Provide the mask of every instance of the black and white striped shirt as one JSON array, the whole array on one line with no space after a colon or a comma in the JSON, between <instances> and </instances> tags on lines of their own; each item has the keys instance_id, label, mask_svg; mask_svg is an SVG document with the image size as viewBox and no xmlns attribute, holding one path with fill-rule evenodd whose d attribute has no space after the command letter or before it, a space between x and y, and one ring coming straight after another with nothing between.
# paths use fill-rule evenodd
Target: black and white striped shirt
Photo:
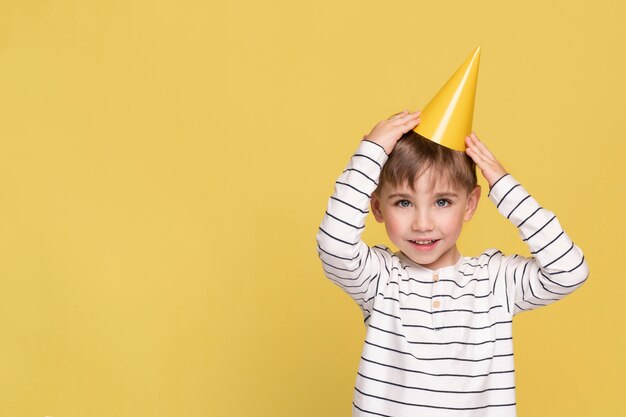
<instances>
[{"instance_id":1,"label":"black and white striped shirt","mask_svg":"<svg viewBox=\"0 0 626 417\"><path fill-rule=\"evenodd\" d=\"M564 232L554 214L543 208L509 175L503 177L491 188L489 196L500 212L516 225L522 238L528 245L533 257L507 256L493 248L476 257L461 257L455 265L432 271L413 262L401 253L393 253L383 246L369 247L360 240L370 200L387 157L380 145L364 140L337 182L317 236L318 250L326 276L349 294L363 310L367 331L354 391L353 416L432 417L457 416L515 416L515 387L512 334L512 318L514 314L556 301L578 288L588 277L588 267L581 251Z\"/></svg>"}]
</instances>

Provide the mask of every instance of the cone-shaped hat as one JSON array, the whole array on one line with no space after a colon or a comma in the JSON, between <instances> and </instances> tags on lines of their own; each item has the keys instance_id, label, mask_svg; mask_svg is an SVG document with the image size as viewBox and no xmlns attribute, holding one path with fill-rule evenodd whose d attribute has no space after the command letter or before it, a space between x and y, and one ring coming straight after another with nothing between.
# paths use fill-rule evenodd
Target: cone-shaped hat
<instances>
[{"instance_id":1,"label":"cone-shaped hat","mask_svg":"<svg viewBox=\"0 0 626 417\"><path fill-rule=\"evenodd\" d=\"M454 74L422 111L420 124L414 129L416 133L439 144L458 151L466 151L465 138L471 133L477 80L480 57L480 46L475 51Z\"/></svg>"}]
</instances>

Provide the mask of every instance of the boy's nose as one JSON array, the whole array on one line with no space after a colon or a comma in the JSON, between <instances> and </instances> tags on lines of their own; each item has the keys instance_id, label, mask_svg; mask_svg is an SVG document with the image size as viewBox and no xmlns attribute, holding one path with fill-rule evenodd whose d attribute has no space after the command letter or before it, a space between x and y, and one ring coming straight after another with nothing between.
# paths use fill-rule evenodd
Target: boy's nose
<instances>
[{"instance_id":1,"label":"boy's nose","mask_svg":"<svg viewBox=\"0 0 626 417\"><path fill-rule=\"evenodd\" d=\"M420 232L433 230L434 224L429 214L426 210L417 210L415 213L412 224L412 229L415 231L420 231Z\"/></svg>"}]
</instances>

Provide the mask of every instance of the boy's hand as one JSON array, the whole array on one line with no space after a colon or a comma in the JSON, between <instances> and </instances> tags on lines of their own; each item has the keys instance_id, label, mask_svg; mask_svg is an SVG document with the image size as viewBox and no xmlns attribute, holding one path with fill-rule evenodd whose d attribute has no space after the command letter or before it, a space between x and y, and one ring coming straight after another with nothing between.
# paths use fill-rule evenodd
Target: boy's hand
<instances>
[{"instance_id":1,"label":"boy's hand","mask_svg":"<svg viewBox=\"0 0 626 417\"><path fill-rule=\"evenodd\" d=\"M363 138L381 145L385 150L387 154L390 154L394 147L397 141L401 138L403 134L415 128L420 122L419 116L421 111L409 112L405 110L392 116L388 119L381 121L375 125L371 132L363 137Z\"/></svg>"},{"instance_id":2,"label":"boy's hand","mask_svg":"<svg viewBox=\"0 0 626 417\"><path fill-rule=\"evenodd\" d=\"M466 152L472 159L480 169L487 182L491 188L495 182L507 173L503 166L499 163L493 155L483 143L478 138L474 132L470 136L466 137L466 143L467 147Z\"/></svg>"}]
</instances>

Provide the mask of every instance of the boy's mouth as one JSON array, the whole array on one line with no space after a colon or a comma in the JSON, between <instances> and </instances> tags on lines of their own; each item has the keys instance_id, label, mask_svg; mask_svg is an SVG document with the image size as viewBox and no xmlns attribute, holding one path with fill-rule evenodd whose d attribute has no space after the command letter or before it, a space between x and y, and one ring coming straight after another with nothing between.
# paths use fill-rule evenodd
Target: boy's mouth
<instances>
[{"instance_id":1,"label":"boy's mouth","mask_svg":"<svg viewBox=\"0 0 626 417\"><path fill-rule=\"evenodd\" d=\"M434 239L436 240L410 240L410 242L416 245L425 247L430 246L438 242L438 239Z\"/></svg>"}]
</instances>

